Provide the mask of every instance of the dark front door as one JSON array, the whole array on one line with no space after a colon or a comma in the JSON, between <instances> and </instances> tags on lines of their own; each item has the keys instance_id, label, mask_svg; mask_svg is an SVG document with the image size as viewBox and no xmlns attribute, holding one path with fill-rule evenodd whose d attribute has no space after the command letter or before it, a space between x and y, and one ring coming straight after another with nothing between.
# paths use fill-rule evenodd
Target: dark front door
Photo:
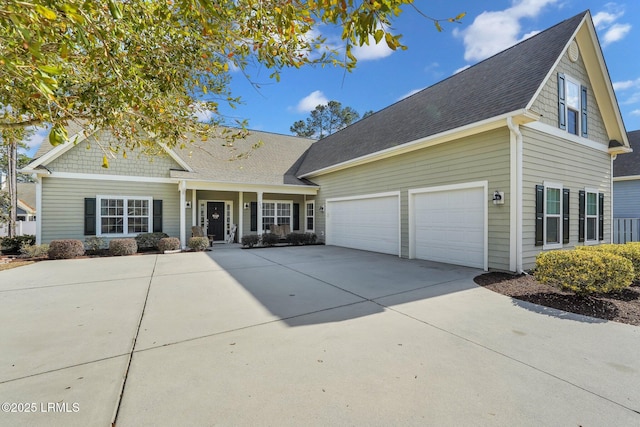
<instances>
[{"instance_id":1,"label":"dark front door","mask_svg":"<svg viewBox=\"0 0 640 427\"><path fill-rule=\"evenodd\" d=\"M216 241L220 241L225 239L225 218L224 214L225 206L224 202L207 202L207 216L208 222L207 231L207 235L211 237Z\"/></svg>"}]
</instances>

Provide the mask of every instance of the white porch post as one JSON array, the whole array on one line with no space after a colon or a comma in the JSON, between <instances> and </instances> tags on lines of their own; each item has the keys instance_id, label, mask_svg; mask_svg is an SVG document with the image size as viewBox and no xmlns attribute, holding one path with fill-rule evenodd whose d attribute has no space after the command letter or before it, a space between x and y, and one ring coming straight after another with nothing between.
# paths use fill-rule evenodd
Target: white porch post
<instances>
[{"instance_id":1,"label":"white porch post","mask_svg":"<svg viewBox=\"0 0 640 427\"><path fill-rule=\"evenodd\" d=\"M191 203L192 211L192 226L196 226L198 225L197 218L198 208L197 203L197 199L196 195L197 191L194 189L192 189L192 199Z\"/></svg>"},{"instance_id":2,"label":"white porch post","mask_svg":"<svg viewBox=\"0 0 640 427\"><path fill-rule=\"evenodd\" d=\"M41 231L42 225L42 176L35 176L36 180L36 244L38 245L42 244L42 229ZM98 209L98 207L95 208Z\"/></svg>"},{"instance_id":3,"label":"white porch post","mask_svg":"<svg viewBox=\"0 0 640 427\"><path fill-rule=\"evenodd\" d=\"M262 212L263 196L263 192L257 192L257 234L262 236L263 232L263 221Z\"/></svg>"},{"instance_id":4,"label":"white porch post","mask_svg":"<svg viewBox=\"0 0 640 427\"><path fill-rule=\"evenodd\" d=\"M244 192L240 191L238 197L238 218L237 231L238 241L239 243L243 235L243 216L244 210L243 193Z\"/></svg>"},{"instance_id":5,"label":"white porch post","mask_svg":"<svg viewBox=\"0 0 640 427\"><path fill-rule=\"evenodd\" d=\"M185 232L186 224L186 181L182 180L179 184L180 198L179 206L180 218L180 240L182 248L186 248L186 230Z\"/></svg>"}]
</instances>

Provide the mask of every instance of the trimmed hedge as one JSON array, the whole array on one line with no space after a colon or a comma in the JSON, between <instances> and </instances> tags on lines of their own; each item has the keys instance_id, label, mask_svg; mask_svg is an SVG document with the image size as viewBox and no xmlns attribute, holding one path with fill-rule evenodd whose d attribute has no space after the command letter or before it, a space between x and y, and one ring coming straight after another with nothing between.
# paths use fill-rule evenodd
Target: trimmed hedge
<instances>
[{"instance_id":1,"label":"trimmed hedge","mask_svg":"<svg viewBox=\"0 0 640 427\"><path fill-rule=\"evenodd\" d=\"M93 236L85 239L85 244L86 250L90 252L91 253L95 254L101 251L105 246L105 239L101 237L97 236Z\"/></svg>"},{"instance_id":2,"label":"trimmed hedge","mask_svg":"<svg viewBox=\"0 0 640 427\"><path fill-rule=\"evenodd\" d=\"M260 239L263 246L268 246L266 247L272 246L279 242L279 238L280 239L278 235L274 233L264 233Z\"/></svg>"},{"instance_id":3,"label":"trimmed hedge","mask_svg":"<svg viewBox=\"0 0 640 427\"><path fill-rule=\"evenodd\" d=\"M210 243L208 238L206 237L191 237L188 241L188 245L192 250L197 251L203 251L207 249L209 247Z\"/></svg>"},{"instance_id":4,"label":"trimmed hedge","mask_svg":"<svg viewBox=\"0 0 640 427\"><path fill-rule=\"evenodd\" d=\"M137 246L139 250L146 250L159 249L159 243L161 239L170 237L169 235L163 232L154 232L152 233L142 233L136 236L135 239Z\"/></svg>"},{"instance_id":5,"label":"trimmed hedge","mask_svg":"<svg viewBox=\"0 0 640 427\"><path fill-rule=\"evenodd\" d=\"M49 246L48 244L34 245L28 245L26 244L21 247L20 252L23 256L31 258L42 258L48 256Z\"/></svg>"},{"instance_id":6,"label":"trimmed hedge","mask_svg":"<svg viewBox=\"0 0 640 427\"><path fill-rule=\"evenodd\" d=\"M109 251L110 255L115 256L119 256L132 255L136 253L138 248L136 240L132 238L125 238L121 239L112 239L109 243Z\"/></svg>"},{"instance_id":7,"label":"trimmed hedge","mask_svg":"<svg viewBox=\"0 0 640 427\"><path fill-rule=\"evenodd\" d=\"M253 234L255 235L246 235L241 238L241 243L243 247L253 248L254 246L258 244L260 240L260 236Z\"/></svg>"},{"instance_id":8,"label":"trimmed hedge","mask_svg":"<svg viewBox=\"0 0 640 427\"><path fill-rule=\"evenodd\" d=\"M604 293L622 289L631 285L634 277L634 271L632 262L625 258L605 251L585 250L569 250L559 251L541 252L536 258L535 279L543 283L579 294Z\"/></svg>"},{"instance_id":9,"label":"trimmed hedge","mask_svg":"<svg viewBox=\"0 0 640 427\"><path fill-rule=\"evenodd\" d=\"M22 236L8 237L4 237L0 238L0 251L7 254L18 254L23 245L34 245L36 240L35 235L24 235Z\"/></svg>"},{"instance_id":10,"label":"trimmed hedge","mask_svg":"<svg viewBox=\"0 0 640 427\"><path fill-rule=\"evenodd\" d=\"M84 245L82 241L73 239L63 239L61 240L55 240L51 241L49 245L48 256L51 259L69 259L81 256L83 256L85 252Z\"/></svg>"},{"instance_id":11,"label":"trimmed hedge","mask_svg":"<svg viewBox=\"0 0 640 427\"><path fill-rule=\"evenodd\" d=\"M634 269L634 281L640 281L640 244L636 243L629 243L625 244L605 244L590 246L580 246L575 248L579 250L606 252L621 256L631 261Z\"/></svg>"},{"instance_id":12,"label":"trimmed hedge","mask_svg":"<svg viewBox=\"0 0 640 427\"><path fill-rule=\"evenodd\" d=\"M180 241L178 238L174 237L166 237L160 239L157 246L158 248L161 252L179 250L180 248Z\"/></svg>"}]
</instances>

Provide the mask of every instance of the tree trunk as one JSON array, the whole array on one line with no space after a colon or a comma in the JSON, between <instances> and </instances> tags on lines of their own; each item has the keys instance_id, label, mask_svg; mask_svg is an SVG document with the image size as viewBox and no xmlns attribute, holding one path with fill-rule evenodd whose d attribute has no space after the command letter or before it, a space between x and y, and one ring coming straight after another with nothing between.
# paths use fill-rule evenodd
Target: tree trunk
<instances>
[{"instance_id":1,"label":"tree trunk","mask_svg":"<svg viewBox=\"0 0 640 427\"><path fill-rule=\"evenodd\" d=\"M11 204L9 212L8 233L8 237L16 237L16 231L17 207L18 204L17 189L17 141L14 139L7 142L8 166L8 174L7 181Z\"/></svg>"}]
</instances>

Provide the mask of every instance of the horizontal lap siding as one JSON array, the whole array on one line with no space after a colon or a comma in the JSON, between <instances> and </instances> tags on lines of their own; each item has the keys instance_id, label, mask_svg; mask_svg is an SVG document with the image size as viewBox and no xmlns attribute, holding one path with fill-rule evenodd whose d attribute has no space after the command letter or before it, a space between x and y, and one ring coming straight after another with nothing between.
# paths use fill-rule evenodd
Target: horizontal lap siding
<instances>
[{"instance_id":1,"label":"horizontal lap siding","mask_svg":"<svg viewBox=\"0 0 640 427\"><path fill-rule=\"evenodd\" d=\"M407 258L409 253L408 206L408 190L411 189L485 180L489 181L490 199L494 190L504 191L506 200L505 205L495 206L489 200L489 267L497 269L509 269L509 203L510 197L509 158L509 131L503 128L460 140L450 142L316 177L310 179L321 187L316 203L316 217L318 234L325 230L325 215L319 211L319 207L326 204L328 198L355 196L393 191L401 191L401 255Z\"/></svg>"},{"instance_id":2,"label":"horizontal lap siding","mask_svg":"<svg viewBox=\"0 0 640 427\"><path fill-rule=\"evenodd\" d=\"M143 183L135 182L49 178L45 177L42 181L42 198L41 211L37 213L41 217L42 225L42 242L46 243L56 239L75 239L84 240L88 236L84 236L84 198L93 198L98 195L151 197L163 200L163 231L171 236L179 237L179 193L177 184Z\"/></svg>"},{"instance_id":3,"label":"horizontal lap siding","mask_svg":"<svg viewBox=\"0 0 640 427\"><path fill-rule=\"evenodd\" d=\"M622 181L614 182L614 205L613 212L614 218L640 218L640 180L632 180L628 181Z\"/></svg>"},{"instance_id":4,"label":"horizontal lap siding","mask_svg":"<svg viewBox=\"0 0 640 427\"><path fill-rule=\"evenodd\" d=\"M535 246L535 186L547 181L562 184L564 188L570 189L570 243L563 246L569 248L582 243L578 243L578 215L579 211L578 192L586 188L593 188L605 194L604 220L604 242L610 241L611 184L611 166L609 154L568 140L561 140L530 128L522 127L523 139L523 262L525 269L532 268L535 262L535 257L541 250L542 246Z\"/></svg>"}]
</instances>

